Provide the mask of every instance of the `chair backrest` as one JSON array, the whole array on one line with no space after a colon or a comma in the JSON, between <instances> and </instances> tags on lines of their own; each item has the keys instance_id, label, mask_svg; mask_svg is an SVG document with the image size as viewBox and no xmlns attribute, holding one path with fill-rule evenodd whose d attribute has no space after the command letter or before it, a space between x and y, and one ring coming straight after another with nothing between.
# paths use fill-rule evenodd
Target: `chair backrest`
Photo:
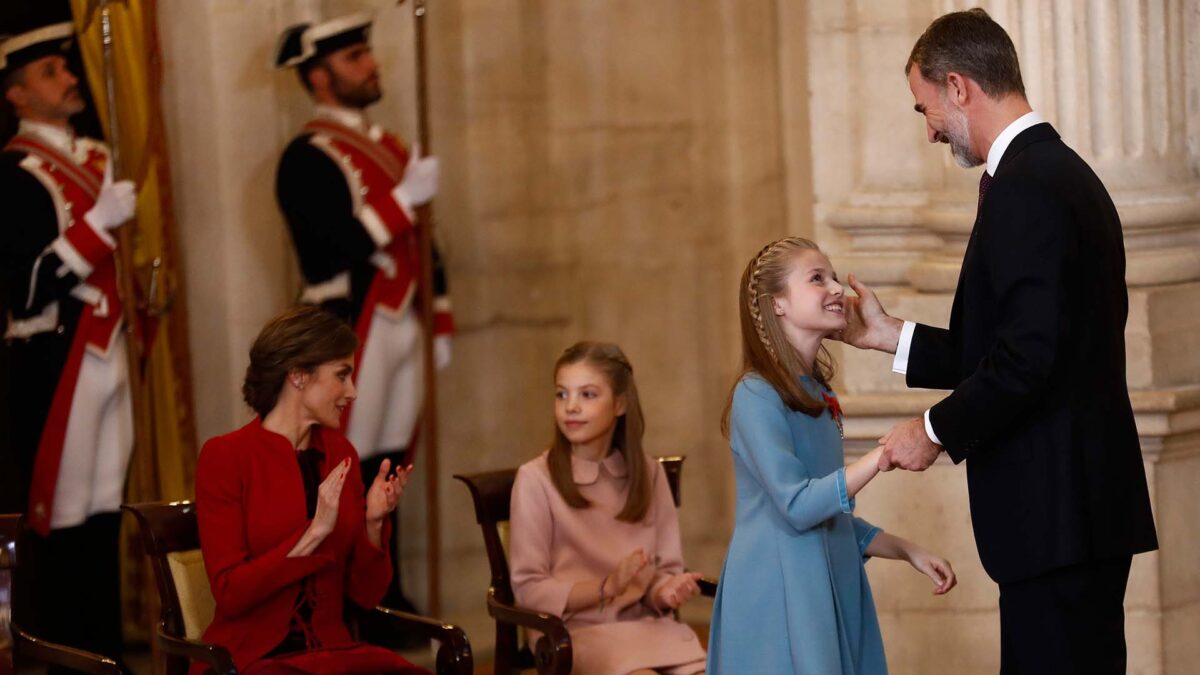
<instances>
[{"instance_id":1,"label":"chair backrest","mask_svg":"<svg viewBox=\"0 0 1200 675\"><path fill-rule=\"evenodd\" d=\"M215 604L202 558L194 502L183 501L166 503L147 503L128 505L121 507L134 515L138 522L142 544L152 563L161 606L160 619L164 632L173 637L199 639L213 619Z\"/></svg>"},{"instance_id":2,"label":"chair backrest","mask_svg":"<svg viewBox=\"0 0 1200 675\"><path fill-rule=\"evenodd\" d=\"M507 556L506 537L502 536L501 525L509 521L511 494L516 474L516 468L468 475L455 475L454 478L465 484L470 492L474 504L476 519L482 530L491 574L491 584L497 599L502 602L512 604L514 600ZM664 469L676 506L681 504L681 473L685 456L656 457Z\"/></svg>"},{"instance_id":3,"label":"chair backrest","mask_svg":"<svg viewBox=\"0 0 1200 675\"><path fill-rule=\"evenodd\" d=\"M17 564L17 541L20 531L21 516L17 514L0 514L0 673L14 673L14 666L12 658L14 641L11 630L13 598L13 573Z\"/></svg>"}]
</instances>

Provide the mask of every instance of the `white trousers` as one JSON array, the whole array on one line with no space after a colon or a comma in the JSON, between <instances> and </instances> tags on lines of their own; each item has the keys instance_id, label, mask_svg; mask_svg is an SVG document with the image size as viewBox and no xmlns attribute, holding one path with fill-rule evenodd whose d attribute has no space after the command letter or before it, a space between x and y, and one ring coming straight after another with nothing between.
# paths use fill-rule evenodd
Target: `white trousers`
<instances>
[{"instance_id":1,"label":"white trousers","mask_svg":"<svg viewBox=\"0 0 1200 675\"><path fill-rule=\"evenodd\" d=\"M57 529L81 525L90 515L119 511L129 462L133 447L133 417L125 334L119 331L107 355L102 357L89 348L83 355L66 431L55 493L50 528Z\"/></svg>"},{"instance_id":2,"label":"white trousers","mask_svg":"<svg viewBox=\"0 0 1200 675\"><path fill-rule=\"evenodd\" d=\"M424 392L423 351L423 330L420 321L409 305L399 316L375 310L360 364L355 376L357 398L353 405L346 435L363 460L384 452L408 448L421 413Z\"/></svg>"}]
</instances>

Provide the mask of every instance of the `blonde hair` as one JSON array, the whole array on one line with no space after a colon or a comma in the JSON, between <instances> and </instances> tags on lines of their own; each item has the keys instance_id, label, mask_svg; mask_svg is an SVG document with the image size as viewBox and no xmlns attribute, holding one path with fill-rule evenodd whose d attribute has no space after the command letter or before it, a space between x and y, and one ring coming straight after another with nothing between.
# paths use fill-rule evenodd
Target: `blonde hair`
<instances>
[{"instance_id":1,"label":"blonde hair","mask_svg":"<svg viewBox=\"0 0 1200 675\"><path fill-rule=\"evenodd\" d=\"M787 276L796 257L806 251L822 252L814 242L801 237L786 237L766 245L748 264L742 275L739 293L739 310L742 340L743 367L737 381L750 372L756 373L772 385L789 408L816 417L827 408L824 401L811 395L799 382L800 376L806 374L827 387L834 376L834 364L831 356L823 344L819 350L815 362L807 365L787 340L774 309L774 298L785 292ZM732 388L721 422L722 432L728 437L733 392Z\"/></svg>"},{"instance_id":2,"label":"blonde hair","mask_svg":"<svg viewBox=\"0 0 1200 675\"><path fill-rule=\"evenodd\" d=\"M555 363L555 376L563 366L581 362L593 366L604 375L615 396L622 396L625 400L625 413L618 418L613 436L613 447L622 452L628 471L628 493L624 506L616 518L625 522L636 523L644 520L651 501L650 477L642 444L645 429L644 420L631 365L622 350L616 344L584 341L567 348ZM567 504L574 508L587 508L591 504L581 493L574 481L571 458L571 443L555 423L555 434L547 458L551 479L557 490Z\"/></svg>"}]
</instances>

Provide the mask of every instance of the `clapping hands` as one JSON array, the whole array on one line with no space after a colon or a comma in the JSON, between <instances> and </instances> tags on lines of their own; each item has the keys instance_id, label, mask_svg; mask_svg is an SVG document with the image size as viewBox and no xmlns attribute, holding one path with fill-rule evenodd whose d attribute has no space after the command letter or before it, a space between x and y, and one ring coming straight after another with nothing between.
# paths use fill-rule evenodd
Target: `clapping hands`
<instances>
[{"instance_id":1,"label":"clapping hands","mask_svg":"<svg viewBox=\"0 0 1200 675\"><path fill-rule=\"evenodd\" d=\"M605 593L607 597L616 597L622 594L632 582L649 564L649 560L643 548L638 548L620 561L615 569L607 578L607 587Z\"/></svg>"},{"instance_id":2,"label":"clapping hands","mask_svg":"<svg viewBox=\"0 0 1200 675\"><path fill-rule=\"evenodd\" d=\"M335 529L338 515L340 500L346 477L351 463L349 457L334 467L319 486L316 510L312 522L313 531L322 539Z\"/></svg>"},{"instance_id":3,"label":"clapping hands","mask_svg":"<svg viewBox=\"0 0 1200 675\"><path fill-rule=\"evenodd\" d=\"M700 594L700 589L698 583L702 576L699 572L687 572L673 575L660 585L653 600L655 605L660 608L673 610L677 609L690 600Z\"/></svg>"},{"instance_id":4,"label":"clapping hands","mask_svg":"<svg viewBox=\"0 0 1200 675\"><path fill-rule=\"evenodd\" d=\"M366 518L368 523L378 522L395 509L403 490L411 476L413 469L411 465L391 473L391 461L385 458L381 463L379 471L368 490L366 497Z\"/></svg>"}]
</instances>

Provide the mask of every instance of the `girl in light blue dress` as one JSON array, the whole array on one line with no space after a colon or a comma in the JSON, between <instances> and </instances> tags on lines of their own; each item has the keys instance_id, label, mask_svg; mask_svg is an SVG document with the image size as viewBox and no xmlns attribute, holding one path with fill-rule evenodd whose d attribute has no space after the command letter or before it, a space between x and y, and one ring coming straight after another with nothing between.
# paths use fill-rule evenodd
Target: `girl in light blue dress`
<instances>
[{"instance_id":1,"label":"girl in light blue dress","mask_svg":"<svg viewBox=\"0 0 1200 675\"><path fill-rule=\"evenodd\" d=\"M863 562L870 557L905 560L935 582L934 594L947 593L957 582L949 562L852 515L855 496L878 472L882 447L846 466L843 455L840 407L829 385L833 364L821 341L846 327L843 291L827 257L811 241L791 236L768 245L750 261L741 279L740 308L744 372L734 386L722 425L733 451L737 494L736 524L719 584L711 627L707 673L718 675L753 673L821 675L873 675L887 673L882 639Z\"/></svg>"}]
</instances>

